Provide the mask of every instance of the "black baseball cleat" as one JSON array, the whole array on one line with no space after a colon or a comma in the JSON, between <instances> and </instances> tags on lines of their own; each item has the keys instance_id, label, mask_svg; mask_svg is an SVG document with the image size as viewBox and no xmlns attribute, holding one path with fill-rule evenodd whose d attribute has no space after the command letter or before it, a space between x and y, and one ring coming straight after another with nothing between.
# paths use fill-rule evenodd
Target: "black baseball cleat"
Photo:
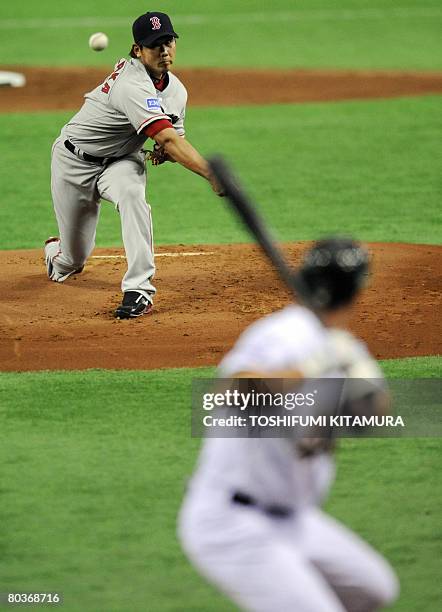
<instances>
[{"instance_id":1,"label":"black baseball cleat","mask_svg":"<svg viewBox=\"0 0 442 612\"><path fill-rule=\"evenodd\" d=\"M151 313L153 309L153 306L149 300L143 295L136 291L126 291L124 295L122 304L116 309L114 314L117 319L125 319L134 318Z\"/></svg>"}]
</instances>

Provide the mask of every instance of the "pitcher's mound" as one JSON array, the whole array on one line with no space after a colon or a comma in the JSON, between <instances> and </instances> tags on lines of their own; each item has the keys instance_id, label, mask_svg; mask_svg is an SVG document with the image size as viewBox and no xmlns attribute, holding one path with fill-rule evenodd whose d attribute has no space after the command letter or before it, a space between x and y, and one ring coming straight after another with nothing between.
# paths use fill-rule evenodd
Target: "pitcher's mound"
<instances>
[{"instance_id":1,"label":"pitcher's mound","mask_svg":"<svg viewBox=\"0 0 442 612\"><path fill-rule=\"evenodd\" d=\"M236 245L163 247L158 250L156 284L158 293L153 314L133 320L120 321L113 318L113 311L121 299L120 282L125 270L125 262L120 249L97 250L87 264L83 273L70 279L64 284L56 284L47 279L41 250L0 252L2 308L2 332L0 340L0 370L22 370L106 368L145 369L216 364L246 326L263 315L286 305L291 299L255 245ZM442 247L404 244L371 244L374 274L372 283L361 299L352 319L352 330L365 340L377 358L387 358L436 354L441 353L441 326L440 322ZM286 248L294 264L298 263L306 244L289 244Z\"/></svg>"}]
</instances>

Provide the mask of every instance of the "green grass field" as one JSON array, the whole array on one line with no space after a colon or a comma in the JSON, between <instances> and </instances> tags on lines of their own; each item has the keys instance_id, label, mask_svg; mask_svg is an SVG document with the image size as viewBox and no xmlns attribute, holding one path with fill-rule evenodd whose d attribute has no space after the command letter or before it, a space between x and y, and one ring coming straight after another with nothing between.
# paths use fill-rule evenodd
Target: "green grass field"
<instances>
[{"instance_id":1,"label":"green grass field","mask_svg":"<svg viewBox=\"0 0 442 612\"><path fill-rule=\"evenodd\" d=\"M328 104L282 105L241 108L195 108L189 110L187 126L189 140L204 153L223 152L237 167L245 184L282 240L302 240L333 232L352 233L365 240L438 243L441 235L440 181L442 121L439 96L371 102L351 102ZM4 249L40 247L44 239L57 231L50 196L49 156L52 141L72 113L48 113L0 115L0 128L5 146L0 174L4 199L3 222L0 228L0 243ZM222 200L215 198L202 180L177 165L166 165L150 170L149 200L153 207L157 244L240 242L250 239L236 223ZM112 206L103 205L97 244L104 246L121 244L119 219ZM21 173L11 176L10 168L20 168Z\"/></svg>"},{"instance_id":2,"label":"green grass field","mask_svg":"<svg viewBox=\"0 0 442 612\"><path fill-rule=\"evenodd\" d=\"M200 441L189 436L191 377L211 376L213 368L190 370L183 369L152 372L110 372L103 371L0 374L0 414L2 437L0 452L2 475L0 590L57 590L65 594L64 610L150 610L157 612L177 610L221 611L233 609L197 576L185 561L175 537L175 520L187 476L191 474ZM433 533L442 500L437 487L441 466L440 439L343 440L338 453L338 478L327 507L330 512L356 530L389 557L401 577L403 597L394 609L409 612L436 611L438 598L436 557L441 553ZM430 358L383 362L384 370L389 377L441 376L442 359Z\"/></svg>"},{"instance_id":3,"label":"green grass field","mask_svg":"<svg viewBox=\"0 0 442 612\"><path fill-rule=\"evenodd\" d=\"M129 372L101 371L0 374L0 593L9 590L52 590L64 593L66 611L226 612L234 608L200 579L184 558L175 537L175 520L186 480L192 471L200 441L190 437L189 406L192 377L213 375L213 368ZM363 240L441 244L440 186L441 140L440 96L422 98L239 108L189 108L187 121L188 137L204 153L223 152L230 159L281 240L312 239L329 232L352 233ZM79 0L69 3L24 0L21 4L3 1L0 7L0 62L17 65L111 65L130 48L130 26L134 18L150 7L170 12L180 36L177 66L290 67L423 70L442 70L440 35L442 12L439 0L374 0L274 0L270 6L262 0L190 0L147 7L134 0ZM442 598L438 573L441 457L440 439L342 440L337 457L339 472L327 509L357 531L390 559L400 576L403 591L395 612L435 612ZM50 145L72 112L0 114L2 221L0 225L0 249L39 248L46 237L56 231L49 193ZM174 165L152 169L148 195L154 211L156 243L226 243L250 240L225 207L199 178ZM441 376L442 358L432 357L383 362L387 376L418 378ZM112 207L104 204L98 232L98 246L121 245L119 220ZM88 35L99 30L109 33L111 44L108 50L96 54L87 47Z\"/></svg>"},{"instance_id":4,"label":"green grass field","mask_svg":"<svg viewBox=\"0 0 442 612\"><path fill-rule=\"evenodd\" d=\"M442 58L439 45L442 8L437 0L405 0L399 4L390 0L341 0L337 3L330 0L275 0L269 5L261 0L227 0L221 3L210 0L190 0L180 3L166 0L152 7L170 13L179 36L180 65L201 66L312 67L416 69L433 70L442 68ZM148 6L133 0L127 0L123 3L116 0L103 1L78 0L73 3L57 3L53 0L43 0L36 4L31 0L18 4L3 2L0 11L0 59L5 64L63 65L101 65L111 63L128 52L131 42L131 24ZM87 46L89 35L97 31L104 31L110 36L111 46L103 53L93 53Z\"/></svg>"}]
</instances>

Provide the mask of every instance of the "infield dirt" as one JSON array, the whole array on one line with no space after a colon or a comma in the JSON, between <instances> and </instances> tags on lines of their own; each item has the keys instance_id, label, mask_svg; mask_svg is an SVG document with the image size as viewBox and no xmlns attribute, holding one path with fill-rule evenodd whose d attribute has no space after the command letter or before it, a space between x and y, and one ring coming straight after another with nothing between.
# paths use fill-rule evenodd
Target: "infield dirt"
<instances>
[{"instance_id":1,"label":"infield dirt","mask_svg":"<svg viewBox=\"0 0 442 612\"><path fill-rule=\"evenodd\" d=\"M82 273L63 284L52 283L46 277L42 250L0 252L0 291L3 296L0 348L0 371L89 368L134 369L215 365L248 323L289 303L290 297L255 245L174 246L158 248L156 285L158 293L153 314L134 320L119 321L113 318L113 310L121 298L119 287L126 266L120 249L97 249L93 255L118 255L119 258L91 258ZM442 353L440 312L442 289L442 247L404 244L370 244L373 261L373 281L358 303L351 321L351 329L366 341L377 358L392 358ZM296 265L307 243L285 245L292 262ZM160 256L166 252L177 254L176 257ZM179 254L184 252L204 254L192 256Z\"/></svg>"},{"instance_id":2,"label":"infield dirt","mask_svg":"<svg viewBox=\"0 0 442 612\"><path fill-rule=\"evenodd\" d=\"M413 96L442 93L442 74L427 72L361 71L313 70L287 70L283 71L232 69L202 69L180 69L175 72L183 81L188 89L190 106L214 105L219 106L326 101ZM93 90L109 73L101 68L74 68L2 66L1 70L12 70L21 72L26 76L27 84L25 88L2 88L0 92L0 112L23 112L47 110L77 109L81 105L84 93Z\"/></svg>"}]
</instances>

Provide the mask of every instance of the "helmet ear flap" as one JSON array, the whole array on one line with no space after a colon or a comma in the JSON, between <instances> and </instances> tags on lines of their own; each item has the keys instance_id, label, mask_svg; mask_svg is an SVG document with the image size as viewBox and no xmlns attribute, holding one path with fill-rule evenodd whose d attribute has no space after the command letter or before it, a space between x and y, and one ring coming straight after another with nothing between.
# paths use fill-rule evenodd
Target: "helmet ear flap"
<instances>
[{"instance_id":1,"label":"helmet ear flap","mask_svg":"<svg viewBox=\"0 0 442 612\"><path fill-rule=\"evenodd\" d=\"M311 287L311 293L309 297L309 303L312 308L320 310L326 309L332 300L332 290L328 283L324 279L321 283Z\"/></svg>"}]
</instances>

